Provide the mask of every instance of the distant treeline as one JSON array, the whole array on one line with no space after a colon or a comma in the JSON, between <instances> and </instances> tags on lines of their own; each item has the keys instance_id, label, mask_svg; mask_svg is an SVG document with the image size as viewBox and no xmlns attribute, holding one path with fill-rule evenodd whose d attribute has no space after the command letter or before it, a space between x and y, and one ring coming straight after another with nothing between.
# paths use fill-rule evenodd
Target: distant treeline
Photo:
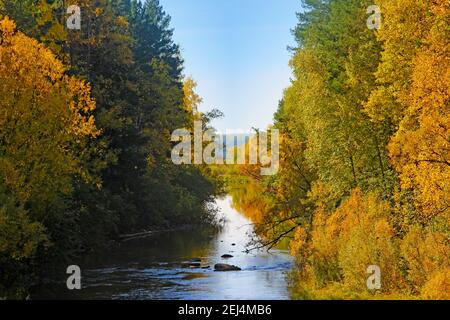
<instances>
[{"instance_id":1,"label":"distant treeline","mask_svg":"<svg viewBox=\"0 0 450 320\"><path fill-rule=\"evenodd\" d=\"M227 184L236 206L253 218L268 247L285 238L290 240L292 252L297 262L293 277L293 295L297 298L403 298L450 299L450 17L450 9L448 0L304 0L302 13L298 13L299 23L294 31L298 45L293 51L291 63L293 78L291 86L286 90L275 117L275 127L282 133L279 172L275 177L261 177L256 166L240 166L229 172ZM366 285L371 266L378 266L381 272L381 289Z\"/></svg>"},{"instance_id":2,"label":"distant treeline","mask_svg":"<svg viewBox=\"0 0 450 320\"><path fill-rule=\"evenodd\" d=\"M25 298L29 287L43 268L58 262L71 262L84 253L104 247L122 233L212 222L214 196L216 192L216 182L208 176L205 168L193 166L176 166L171 161L171 132L178 128L191 128L194 117L202 117L206 127L210 117L193 112L201 99L195 94L193 80L183 81L183 63L179 48L173 41L169 18L157 0L94 0L61 1L55 0L0 0L0 297ZM71 30L66 27L67 7L73 3L81 8L81 30Z\"/></svg>"}]
</instances>

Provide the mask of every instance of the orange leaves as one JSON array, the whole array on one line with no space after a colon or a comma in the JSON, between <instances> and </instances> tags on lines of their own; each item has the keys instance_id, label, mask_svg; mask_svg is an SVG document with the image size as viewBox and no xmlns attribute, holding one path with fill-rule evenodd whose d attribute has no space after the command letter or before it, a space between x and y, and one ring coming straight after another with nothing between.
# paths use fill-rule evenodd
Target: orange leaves
<instances>
[{"instance_id":1,"label":"orange leaves","mask_svg":"<svg viewBox=\"0 0 450 320\"><path fill-rule=\"evenodd\" d=\"M65 70L61 62L57 60L53 54L42 45L36 41L15 30L15 24L9 18L5 18L0 23L2 39L2 44L0 48L0 70L4 77L13 77L22 83L24 88L34 86L36 89L36 94L41 95L50 91L54 82L61 79ZM20 90L20 85L17 90Z\"/></svg>"},{"instance_id":2,"label":"orange leaves","mask_svg":"<svg viewBox=\"0 0 450 320\"><path fill-rule=\"evenodd\" d=\"M2 20L0 20L0 32L2 36L2 41L5 41L4 38L8 38L9 37L15 32L16 28L14 21L13 21L7 17Z\"/></svg>"},{"instance_id":3,"label":"orange leaves","mask_svg":"<svg viewBox=\"0 0 450 320\"><path fill-rule=\"evenodd\" d=\"M11 88L18 94L23 94L32 88L34 100L45 99L50 95L54 95L58 91L66 95L65 99L70 108L63 112L60 116L73 118L72 125L69 130L77 134L95 136L99 134L95 127L94 122L92 117L86 116L95 110L95 102L90 96L90 85L74 77L66 77L64 74L65 68L61 62L57 60L54 54L36 41L15 30L15 24L10 19L6 18L0 22L3 44L0 48L0 65L1 77L5 79L13 79L22 85Z\"/></svg>"},{"instance_id":4,"label":"orange leaves","mask_svg":"<svg viewBox=\"0 0 450 320\"><path fill-rule=\"evenodd\" d=\"M445 2L433 1L431 8L431 14L422 32L421 47L417 49L411 62L410 89L404 93L405 115L400 124L400 129L393 139L389 147L392 162L399 173L403 189L414 189L417 194L415 199L418 208L426 220L440 214L450 214L450 40L450 34L447 26L450 18L450 10Z\"/></svg>"},{"instance_id":5,"label":"orange leaves","mask_svg":"<svg viewBox=\"0 0 450 320\"><path fill-rule=\"evenodd\" d=\"M290 249L292 255L297 257L298 259L298 256L303 256L302 252L304 252L306 247L308 246L308 234L304 227L298 227L295 232L294 236L294 240L291 243Z\"/></svg>"},{"instance_id":6,"label":"orange leaves","mask_svg":"<svg viewBox=\"0 0 450 320\"><path fill-rule=\"evenodd\" d=\"M446 268L435 273L425 285L422 290L422 296L424 299L437 300L450 300L450 277L448 276L450 273L450 268Z\"/></svg>"},{"instance_id":7,"label":"orange leaves","mask_svg":"<svg viewBox=\"0 0 450 320\"><path fill-rule=\"evenodd\" d=\"M73 118L71 130L76 135L97 137L101 132L95 128L95 120L93 116L87 116L94 111L96 107L95 102L90 96L91 88L89 84L74 77L66 77L66 81L69 88L70 96L72 100L69 104L73 114Z\"/></svg>"},{"instance_id":8,"label":"orange leaves","mask_svg":"<svg viewBox=\"0 0 450 320\"><path fill-rule=\"evenodd\" d=\"M383 44L383 49L381 53L381 62L376 73L376 81L379 85L378 89L373 90L369 98L369 103L365 106L373 120L392 122L395 127L400 122L403 115L410 86L410 81L412 61L423 34L427 28L426 4L426 0L378 0L383 16L383 26L377 33L378 40Z\"/></svg>"},{"instance_id":9,"label":"orange leaves","mask_svg":"<svg viewBox=\"0 0 450 320\"><path fill-rule=\"evenodd\" d=\"M82 159L86 154L86 144L89 139L99 135L92 113L95 109L95 102L90 95L90 85L74 77L65 76L65 67L54 55L51 51L36 41L15 30L15 25L10 19L6 18L0 21L0 34L1 38L0 53L0 139L1 143L0 148L0 170L3 174L3 181L21 203L32 202L34 206L33 214L43 214L47 205L53 202L59 193L68 194L72 191L71 180L76 173L85 179L89 176Z\"/></svg>"},{"instance_id":10,"label":"orange leaves","mask_svg":"<svg viewBox=\"0 0 450 320\"><path fill-rule=\"evenodd\" d=\"M441 299L448 296L449 281L448 272L450 267L449 244L445 232L428 229L418 226L411 227L404 237L400 237L390 222L393 211L388 203L381 201L373 194L365 195L357 188L348 199L335 210L329 213L320 207L315 212L312 230L309 231L301 227L297 228L294 239L291 244L291 253L296 256L297 267L296 274L299 278L300 289L307 287L315 294L328 296L331 292L339 297L347 296L351 293L357 297L375 293L367 291L366 282L368 276L366 272L368 265L380 266L382 286L378 293L406 296L412 293L419 294L426 299Z\"/></svg>"},{"instance_id":11,"label":"orange leaves","mask_svg":"<svg viewBox=\"0 0 450 320\"><path fill-rule=\"evenodd\" d=\"M389 224L389 216L391 212L390 206L386 203L379 201L375 195L363 195L361 191L357 189L353 191L351 197L336 210L330 214L321 209L316 210L310 242L306 241L307 237L306 231L301 228L297 230L291 249L302 262L304 271L308 269L305 265L308 260L314 270L309 276L315 279L316 287L325 287L333 283L341 282L349 290L353 292L366 292L367 267L371 265L379 265L382 271L382 291L389 292L397 288L403 282L397 265L399 257L397 244L393 227ZM310 254L309 258L304 256Z\"/></svg>"},{"instance_id":12,"label":"orange leaves","mask_svg":"<svg viewBox=\"0 0 450 320\"><path fill-rule=\"evenodd\" d=\"M424 285L426 286L422 289L430 294L432 283L442 281L436 279L432 280L435 275L441 271L450 269L450 255L449 257L450 248L445 234L435 231L427 232L418 226L413 226L403 240L401 246L401 251L403 256L408 264L408 277L416 290L419 292ZM448 272L445 281L449 281ZM444 278L444 275L439 276Z\"/></svg>"},{"instance_id":13,"label":"orange leaves","mask_svg":"<svg viewBox=\"0 0 450 320\"><path fill-rule=\"evenodd\" d=\"M296 139L307 144L303 155L316 174L308 197L314 208L312 227L298 230L291 247L298 259L304 277L314 278L316 286L339 285L344 292L361 292L364 288L366 266L370 264L380 265L382 271L383 291L413 293L428 298L448 297L449 283L448 270L449 266L450 178L450 28L450 8L448 0L377 0L383 15L382 28L376 31L378 43L362 32L346 38L349 29L342 25L343 32L330 39L335 29L331 22L341 26L342 16L334 20L321 12L322 8L312 6L312 13L302 14L298 30L301 43L291 63L295 77L293 84L284 94L283 119L290 131L302 133ZM329 1L322 5L331 11L332 5L339 6L340 1ZM345 62L345 73L339 78L340 65L336 61ZM282 167L290 164L284 160L280 172L290 172ZM390 199L389 203L377 200L376 193L382 199ZM313 270L305 276L306 264ZM356 187L360 187L348 197L348 192ZM365 116L360 117L360 105ZM345 50L337 52L340 44ZM285 179L290 187L295 184ZM375 168L373 175L367 174ZM367 117L370 121L363 126Z\"/></svg>"},{"instance_id":14,"label":"orange leaves","mask_svg":"<svg viewBox=\"0 0 450 320\"><path fill-rule=\"evenodd\" d=\"M98 17L103 14L104 10L101 8L96 8L94 11L95 16Z\"/></svg>"}]
</instances>

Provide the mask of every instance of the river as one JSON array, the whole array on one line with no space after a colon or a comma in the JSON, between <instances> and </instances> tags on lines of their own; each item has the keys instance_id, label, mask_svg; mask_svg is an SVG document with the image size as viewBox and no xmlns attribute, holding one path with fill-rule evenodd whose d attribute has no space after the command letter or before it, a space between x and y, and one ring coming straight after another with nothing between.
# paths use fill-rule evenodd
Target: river
<instances>
[{"instance_id":1,"label":"river","mask_svg":"<svg viewBox=\"0 0 450 320\"><path fill-rule=\"evenodd\" d=\"M246 253L245 250L254 229L249 220L232 208L230 197L216 201L226 222L222 230L215 235L197 230L189 230L158 234L148 238L129 241L107 254L86 258L80 262L82 290L68 290L65 286L65 281L50 282L37 288L33 294L31 299L133 299L144 300L148 299L211 300L283 300L290 299L287 282L287 276L292 266L292 259L285 250L273 250L269 253L263 250ZM243 271L231 272L215 272L213 267L217 263L225 263L239 266ZM183 263L201 257L201 266L194 268ZM234 258L226 259L220 258L225 254L230 254Z\"/></svg>"}]
</instances>

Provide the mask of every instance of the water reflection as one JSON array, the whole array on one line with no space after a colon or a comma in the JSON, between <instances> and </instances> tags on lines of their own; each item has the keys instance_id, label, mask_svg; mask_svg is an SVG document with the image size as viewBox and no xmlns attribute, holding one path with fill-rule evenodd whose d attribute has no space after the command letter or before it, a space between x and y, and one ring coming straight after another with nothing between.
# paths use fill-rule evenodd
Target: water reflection
<instances>
[{"instance_id":1,"label":"water reflection","mask_svg":"<svg viewBox=\"0 0 450 320\"><path fill-rule=\"evenodd\" d=\"M217 201L227 222L222 231L213 237L206 232L195 230L175 232L158 235L150 238L131 241L110 253L86 259L78 264L82 269L82 290L72 291L65 289L65 281L46 285L37 289L32 298L39 299L181 299L185 300L198 299L234 299L238 300L257 299L289 299L286 276L293 262L287 252L280 250L274 250L270 253L263 251L245 253L246 245L253 230L250 221L231 208L231 202L228 197ZM217 263L225 263L239 266L243 270L239 272L213 272L213 266ZM194 268L182 263L200 257L202 265ZM226 253L234 257L227 259L220 258Z\"/></svg>"}]
</instances>

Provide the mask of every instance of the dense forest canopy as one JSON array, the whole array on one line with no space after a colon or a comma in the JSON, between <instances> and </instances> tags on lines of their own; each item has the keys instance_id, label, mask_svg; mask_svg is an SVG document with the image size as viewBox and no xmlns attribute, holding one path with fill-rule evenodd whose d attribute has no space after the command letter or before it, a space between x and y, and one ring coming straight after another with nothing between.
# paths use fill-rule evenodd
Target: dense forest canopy
<instances>
[{"instance_id":1,"label":"dense forest canopy","mask_svg":"<svg viewBox=\"0 0 450 320\"><path fill-rule=\"evenodd\" d=\"M449 229L450 207L450 8L447 0L370 0L303 0L303 12L298 14L299 22L294 31L297 43L291 62L293 77L291 86L287 88L275 117L275 125L282 133L280 172L274 177L261 177L252 165L236 167L228 173L228 186L236 206L254 219L269 248L282 239L289 239L296 262L293 293L296 298L418 297L435 299L449 298L450 288ZM367 269L371 264L381 268L382 289L374 292L366 289ZM368 7L375 4L380 8L382 20L379 28L368 28Z\"/></svg>"},{"instance_id":2,"label":"dense forest canopy","mask_svg":"<svg viewBox=\"0 0 450 320\"><path fill-rule=\"evenodd\" d=\"M175 226L197 225L211 222L214 209L212 205L217 188L214 180L199 166L175 166L169 157L172 147L170 135L176 128L191 128L198 101L187 98L195 95L195 82L188 80L184 86L183 63L178 45L173 42L170 19L157 0L138 1L134 0L113 1L103 0L52 1L42 0L8 0L0 2L0 266L0 296L25 297L28 287L42 269L55 262L69 260L100 247L104 247L120 234L151 229L165 229ZM66 27L66 9L72 4L78 5L82 12L81 30L72 30ZM205 115L205 127L209 120Z\"/></svg>"}]
</instances>

